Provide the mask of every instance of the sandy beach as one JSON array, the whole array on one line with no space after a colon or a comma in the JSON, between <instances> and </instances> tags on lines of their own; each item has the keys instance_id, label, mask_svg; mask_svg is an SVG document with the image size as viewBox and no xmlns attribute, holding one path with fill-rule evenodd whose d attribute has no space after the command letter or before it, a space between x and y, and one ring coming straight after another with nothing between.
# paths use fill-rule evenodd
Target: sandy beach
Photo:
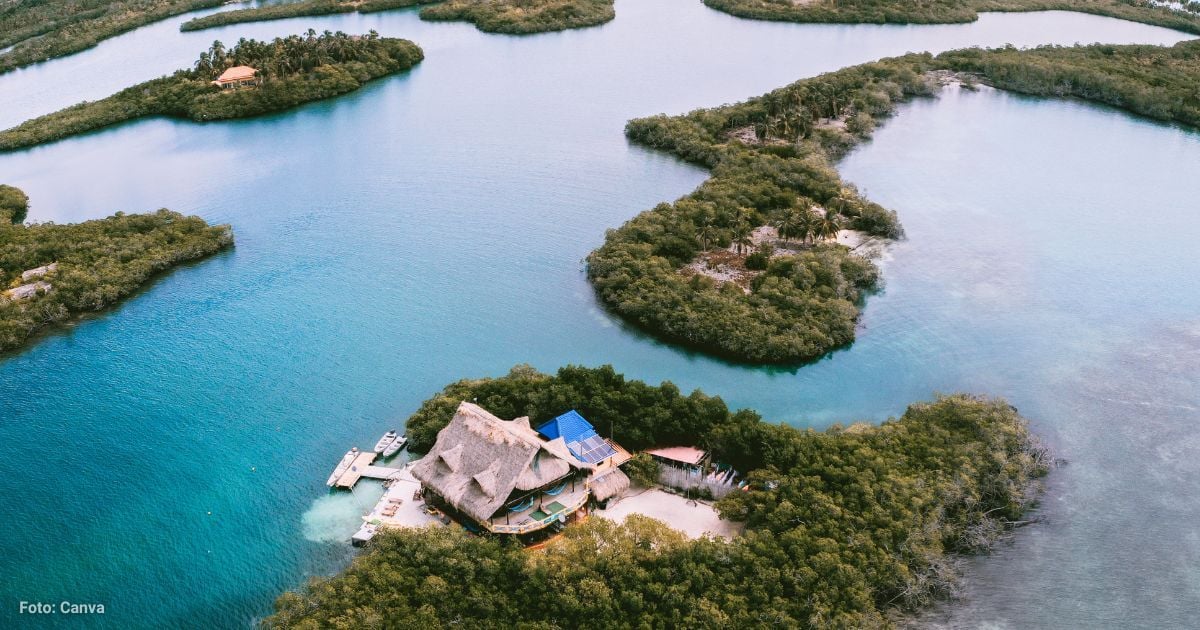
<instances>
[{"instance_id":1,"label":"sandy beach","mask_svg":"<svg viewBox=\"0 0 1200 630\"><path fill-rule=\"evenodd\" d=\"M673 528L683 532L690 538L698 538L706 534L727 538L731 538L741 533L744 528L742 524L720 519L715 509L709 504L702 502L690 503L688 499L659 489L648 489L623 498L618 502L611 504L608 509L594 511L592 515L622 523L627 515L639 514L660 520Z\"/></svg>"}]
</instances>

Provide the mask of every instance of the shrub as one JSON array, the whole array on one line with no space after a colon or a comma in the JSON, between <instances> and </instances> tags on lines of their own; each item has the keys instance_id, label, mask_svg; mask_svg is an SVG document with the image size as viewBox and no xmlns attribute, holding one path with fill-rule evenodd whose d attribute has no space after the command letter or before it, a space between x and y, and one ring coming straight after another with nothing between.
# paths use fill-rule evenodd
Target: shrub
<instances>
[{"instance_id":1,"label":"shrub","mask_svg":"<svg viewBox=\"0 0 1200 630\"><path fill-rule=\"evenodd\" d=\"M648 453L639 453L623 465L623 469L627 474L632 482L643 487L652 487L658 484L660 469L659 464Z\"/></svg>"},{"instance_id":2,"label":"shrub","mask_svg":"<svg viewBox=\"0 0 1200 630\"><path fill-rule=\"evenodd\" d=\"M4 221L6 216L9 222L16 224L23 223L27 215L28 207L28 196L20 189L12 186L0 184L0 224Z\"/></svg>"},{"instance_id":3,"label":"shrub","mask_svg":"<svg viewBox=\"0 0 1200 630\"><path fill-rule=\"evenodd\" d=\"M761 251L757 251L747 256L744 263L747 269L754 270L764 270L767 268L770 258L768 254Z\"/></svg>"}]
</instances>

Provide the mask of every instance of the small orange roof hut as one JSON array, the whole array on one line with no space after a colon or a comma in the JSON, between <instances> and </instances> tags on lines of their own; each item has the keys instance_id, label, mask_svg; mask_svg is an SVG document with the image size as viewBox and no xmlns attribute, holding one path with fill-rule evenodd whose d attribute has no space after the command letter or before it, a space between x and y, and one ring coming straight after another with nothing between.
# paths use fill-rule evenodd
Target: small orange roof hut
<instances>
[{"instance_id":1,"label":"small orange roof hut","mask_svg":"<svg viewBox=\"0 0 1200 630\"><path fill-rule=\"evenodd\" d=\"M235 66L226 70L215 80L211 82L214 85L223 88L257 84L256 69L248 66Z\"/></svg>"}]
</instances>

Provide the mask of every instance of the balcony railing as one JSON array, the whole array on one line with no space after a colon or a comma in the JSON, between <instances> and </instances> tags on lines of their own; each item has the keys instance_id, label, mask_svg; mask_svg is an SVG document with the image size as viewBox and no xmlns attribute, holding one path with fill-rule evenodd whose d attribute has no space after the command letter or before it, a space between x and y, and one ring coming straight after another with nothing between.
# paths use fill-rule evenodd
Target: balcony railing
<instances>
[{"instance_id":1,"label":"balcony railing","mask_svg":"<svg viewBox=\"0 0 1200 630\"><path fill-rule=\"evenodd\" d=\"M589 487L585 484L584 491L580 493L576 499L568 504L564 504L564 508L539 519L526 520L516 524L507 524L490 521L486 525L490 532L506 534L524 534L540 530L550 525L566 514L572 514L586 503L590 495Z\"/></svg>"}]
</instances>

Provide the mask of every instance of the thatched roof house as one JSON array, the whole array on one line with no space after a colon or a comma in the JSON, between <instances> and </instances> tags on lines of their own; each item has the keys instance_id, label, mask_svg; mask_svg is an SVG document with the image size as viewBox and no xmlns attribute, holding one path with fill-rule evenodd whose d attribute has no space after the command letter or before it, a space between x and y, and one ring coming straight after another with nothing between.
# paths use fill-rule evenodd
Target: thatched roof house
<instances>
[{"instance_id":1,"label":"thatched roof house","mask_svg":"<svg viewBox=\"0 0 1200 630\"><path fill-rule=\"evenodd\" d=\"M564 477L575 469L593 469L591 465L577 459L571 454L562 438L548 441L541 438L531 427L527 417L506 422L474 404L463 401L449 424L439 432L436 443L427 455L414 465L412 472L415 477L459 511L481 523L488 521L505 503L514 491L533 491Z\"/></svg>"}]
</instances>

